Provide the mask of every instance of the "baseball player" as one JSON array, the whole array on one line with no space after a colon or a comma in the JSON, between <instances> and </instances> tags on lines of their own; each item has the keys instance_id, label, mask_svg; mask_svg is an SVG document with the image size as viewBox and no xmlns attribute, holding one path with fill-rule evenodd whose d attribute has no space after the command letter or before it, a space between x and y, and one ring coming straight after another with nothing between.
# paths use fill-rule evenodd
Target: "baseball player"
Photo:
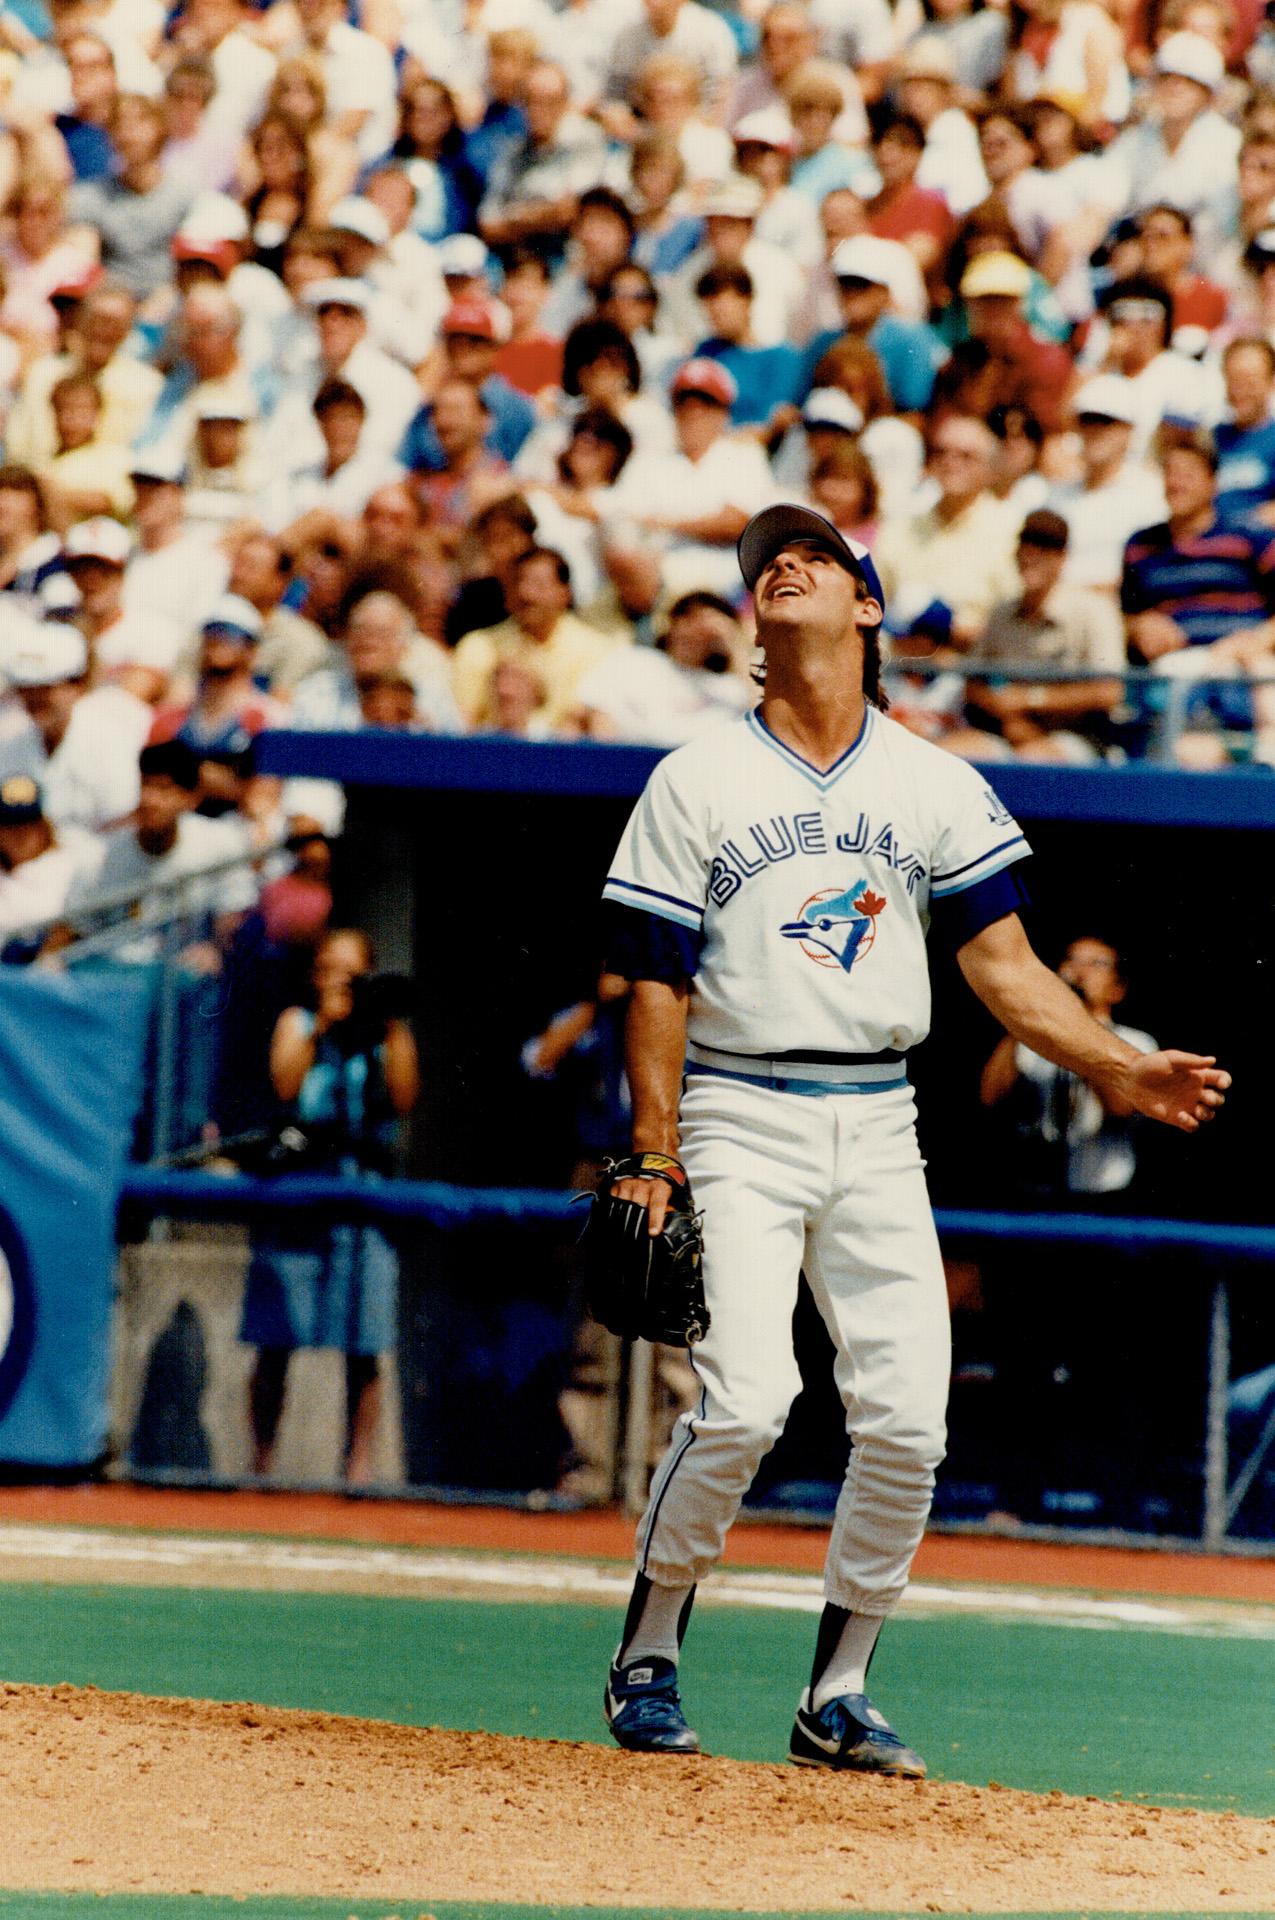
<instances>
[{"instance_id":1,"label":"baseball player","mask_svg":"<svg viewBox=\"0 0 1275 1920\"><path fill-rule=\"evenodd\" d=\"M970 986L1015 1039L1094 1084L1114 1111L1138 1111L1191 1133L1220 1108L1231 1079L1211 1058L1172 1050L1144 1054L1094 1018L1032 951L1020 922L1020 864L1030 850L1017 824L974 769L888 720L880 687L881 586L869 554L808 508L777 504L752 517L738 542L741 574L753 594L766 677L759 709L673 752L657 766L626 828L604 894L614 908L608 965L634 982L625 1032L635 1151L652 1162L614 1191L647 1207L649 1232L660 1233L672 1184L687 1177L704 1218L704 1283L712 1328L691 1354L701 1389L656 1474L637 1538L637 1578L604 1698L608 1726L621 1747L649 1753L695 1753L700 1745L681 1708L677 1662L698 1581L711 1569L762 1457L778 1436L799 1386L790 1324L803 1269L836 1348L835 1375L853 1445L827 1548L824 1611L791 1739L791 1758L804 1764L922 1777L926 1767L866 1696L866 1675L881 1626L902 1597L944 1449L950 1339L943 1273L916 1139L906 1057L929 1028L926 932L953 948Z\"/></svg>"}]
</instances>

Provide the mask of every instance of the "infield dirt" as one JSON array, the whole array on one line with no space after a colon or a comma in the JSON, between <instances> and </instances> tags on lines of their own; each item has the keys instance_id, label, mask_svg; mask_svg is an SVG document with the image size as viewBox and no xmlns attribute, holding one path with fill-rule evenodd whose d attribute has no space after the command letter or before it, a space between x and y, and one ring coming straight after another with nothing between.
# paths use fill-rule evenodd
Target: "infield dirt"
<instances>
[{"instance_id":1,"label":"infield dirt","mask_svg":"<svg viewBox=\"0 0 1275 1920\"><path fill-rule=\"evenodd\" d=\"M279 1709L8 1684L0 1690L0 1886L16 1889L317 1895L683 1907L886 1908L939 1912L1097 1908L1163 1912L1270 1909L1275 1881L1275 1821L950 1784L875 1781L723 1759L650 1760L595 1746L428 1729Z\"/></svg>"}]
</instances>

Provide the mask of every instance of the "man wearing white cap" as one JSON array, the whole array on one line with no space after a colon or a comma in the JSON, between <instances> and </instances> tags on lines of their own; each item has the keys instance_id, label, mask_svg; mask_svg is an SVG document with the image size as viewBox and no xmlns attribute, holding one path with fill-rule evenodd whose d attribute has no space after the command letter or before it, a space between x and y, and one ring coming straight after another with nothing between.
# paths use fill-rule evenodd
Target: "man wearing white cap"
<instances>
[{"instance_id":1,"label":"man wearing white cap","mask_svg":"<svg viewBox=\"0 0 1275 1920\"><path fill-rule=\"evenodd\" d=\"M711 330L694 290L702 275L714 266L741 265L749 271L755 291L751 328L757 345L772 346L790 337L792 316L803 291L803 277L781 251L757 236L754 228L763 203L762 191L756 182L736 173L709 192L702 204L705 234L703 243L660 285L662 325L690 349Z\"/></svg>"},{"instance_id":2,"label":"man wearing white cap","mask_svg":"<svg viewBox=\"0 0 1275 1920\"><path fill-rule=\"evenodd\" d=\"M362 443L367 452L395 456L408 426L418 409L422 395L414 375L369 338L369 310L373 296L362 281L334 277L313 283L305 289L304 303L313 316L318 348L317 361L307 380L294 384L272 420L267 444L274 465L286 472L294 472L323 459L325 450L312 413L312 403L321 384L338 377L361 393L367 412Z\"/></svg>"},{"instance_id":3,"label":"man wearing white cap","mask_svg":"<svg viewBox=\"0 0 1275 1920\"><path fill-rule=\"evenodd\" d=\"M0 673L7 677L12 689L0 703L0 783L20 774L32 777L43 789L45 814L55 826L97 831L117 824L133 810L138 796L137 756L152 723L151 709L123 688L107 684L89 690L87 644L78 629L60 622L33 624L0 650Z\"/></svg>"},{"instance_id":4,"label":"man wearing white cap","mask_svg":"<svg viewBox=\"0 0 1275 1920\"><path fill-rule=\"evenodd\" d=\"M822 239L817 210L810 197L789 185L797 141L787 109L781 103L744 116L733 129L737 168L742 176L753 179L762 188L763 204L754 228L759 238L785 252L804 272L812 268L821 258Z\"/></svg>"},{"instance_id":5,"label":"man wearing white cap","mask_svg":"<svg viewBox=\"0 0 1275 1920\"><path fill-rule=\"evenodd\" d=\"M1212 101L1226 73L1223 57L1215 45L1201 34L1185 30L1169 34L1157 47L1153 65L1152 110L1138 125L1127 128L1111 146L1103 164L1112 182L1116 211L1135 212L1161 201L1181 208L1196 223L1197 263L1207 272L1213 254L1225 236L1235 197L1240 131L1217 111Z\"/></svg>"},{"instance_id":6,"label":"man wearing white cap","mask_svg":"<svg viewBox=\"0 0 1275 1920\"><path fill-rule=\"evenodd\" d=\"M424 360L429 341L415 316L391 283L386 249L391 239L390 223L381 208L361 195L348 195L339 200L327 216L327 226L335 238L339 278L362 282L369 290L369 336L374 343L413 370Z\"/></svg>"},{"instance_id":7,"label":"man wearing white cap","mask_svg":"<svg viewBox=\"0 0 1275 1920\"><path fill-rule=\"evenodd\" d=\"M816 333L806 350L807 387L813 384L817 366L827 349L842 339L859 340L871 348L880 361L895 410L900 413L920 413L929 406L938 369L947 357L947 350L926 323L906 319L892 309L892 284L900 248L897 243L864 233L845 240L835 249L829 266L837 283L842 325Z\"/></svg>"},{"instance_id":8,"label":"man wearing white cap","mask_svg":"<svg viewBox=\"0 0 1275 1920\"><path fill-rule=\"evenodd\" d=\"M186 631L192 630L226 587L228 568L225 556L203 527L196 532L187 521L185 487L187 464L183 450L168 443L158 443L134 454L130 473L135 499L132 521L138 544L127 561L123 584L123 605L127 614L143 619L152 617Z\"/></svg>"},{"instance_id":9,"label":"man wearing white cap","mask_svg":"<svg viewBox=\"0 0 1275 1920\"><path fill-rule=\"evenodd\" d=\"M163 693L184 638L181 629L148 611L138 614L125 607L123 585L132 542L128 531L115 519L99 516L75 524L67 534L64 547L65 561L80 596L74 620L89 643L91 660L96 670L145 701L154 702Z\"/></svg>"},{"instance_id":10,"label":"man wearing white cap","mask_svg":"<svg viewBox=\"0 0 1275 1920\"><path fill-rule=\"evenodd\" d=\"M1066 520L1070 534L1064 577L1070 584L1100 589L1114 596L1118 592L1125 545L1136 529L1163 521L1167 511L1159 474L1129 458L1136 413L1125 382L1115 375L1101 374L1084 383L1073 396L1070 411L1080 441L1082 470L1079 480L1053 488L1046 503Z\"/></svg>"}]
</instances>

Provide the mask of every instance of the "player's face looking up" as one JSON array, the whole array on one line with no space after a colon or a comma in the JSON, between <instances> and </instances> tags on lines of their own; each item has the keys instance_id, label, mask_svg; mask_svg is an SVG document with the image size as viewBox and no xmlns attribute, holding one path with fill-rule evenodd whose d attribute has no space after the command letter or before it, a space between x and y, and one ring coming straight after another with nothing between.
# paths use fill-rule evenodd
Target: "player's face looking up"
<instances>
[{"instance_id":1,"label":"player's face looking up","mask_svg":"<svg viewBox=\"0 0 1275 1920\"><path fill-rule=\"evenodd\" d=\"M828 547L815 540L797 540L786 545L768 561L756 580L754 595L759 641L763 648L789 635L803 634L860 637L861 629L878 627L883 613L878 601L867 594L863 584Z\"/></svg>"}]
</instances>

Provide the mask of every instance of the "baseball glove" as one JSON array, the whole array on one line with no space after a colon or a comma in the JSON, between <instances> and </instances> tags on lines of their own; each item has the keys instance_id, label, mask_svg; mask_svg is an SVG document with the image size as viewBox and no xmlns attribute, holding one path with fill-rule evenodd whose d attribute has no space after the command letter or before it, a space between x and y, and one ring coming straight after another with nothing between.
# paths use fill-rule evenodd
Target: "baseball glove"
<instances>
[{"instance_id":1,"label":"baseball glove","mask_svg":"<svg viewBox=\"0 0 1275 1920\"><path fill-rule=\"evenodd\" d=\"M675 1160L659 1153L642 1153L605 1165L579 1242L587 1273L590 1310L600 1323L618 1335L685 1347L700 1341L710 1324L702 1280L702 1236L685 1169ZM661 1233L653 1237L649 1232L647 1207L616 1197L613 1189L619 1181L634 1178L663 1178L670 1187L670 1206Z\"/></svg>"}]
</instances>

